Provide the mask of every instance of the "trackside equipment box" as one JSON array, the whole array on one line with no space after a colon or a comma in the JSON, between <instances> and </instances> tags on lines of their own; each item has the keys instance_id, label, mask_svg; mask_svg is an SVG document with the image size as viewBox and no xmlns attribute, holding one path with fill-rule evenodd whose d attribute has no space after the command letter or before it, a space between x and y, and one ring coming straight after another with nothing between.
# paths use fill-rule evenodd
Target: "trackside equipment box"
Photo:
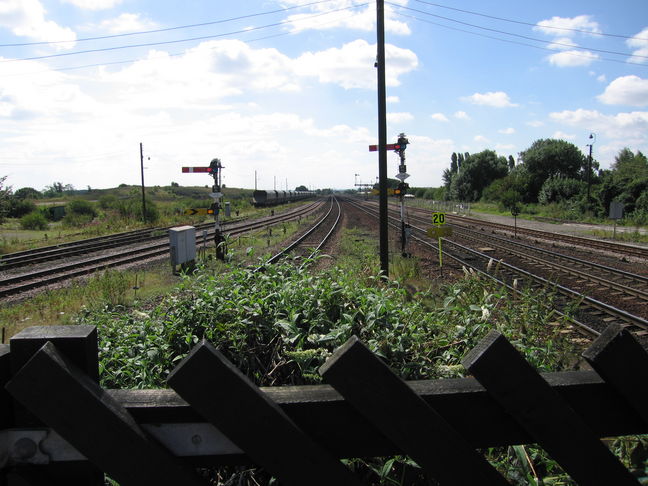
<instances>
[{"instance_id":1,"label":"trackside equipment box","mask_svg":"<svg viewBox=\"0 0 648 486\"><path fill-rule=\"evenodd\" d=\"M171 256L171 262L172 266L181 265L188 262L194 261L196 258L196 238L195 227L191 226L180 226L180 227L169 228L169 236Z\"/></svg>"}]
</instances>

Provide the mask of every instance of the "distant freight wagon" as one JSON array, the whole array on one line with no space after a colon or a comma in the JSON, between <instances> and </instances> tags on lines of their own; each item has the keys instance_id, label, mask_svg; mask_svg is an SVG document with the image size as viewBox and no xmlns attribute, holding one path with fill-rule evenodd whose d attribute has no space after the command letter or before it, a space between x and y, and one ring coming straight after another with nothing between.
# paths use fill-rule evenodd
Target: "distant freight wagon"
<instances>
[{"instance_id":1,"label":"distant freight wagon","mask_svg":"<svg viewBox=\"0 0 648 486\"><path fill-rule=\"evenodd\" d=\"M282 191L272 190L268 191L262 190L255 190L253 193L253 204L258 207L265 206L270 206L307 199L315 197L316 193L311 191Z\"/></svg>"}]
</instances>

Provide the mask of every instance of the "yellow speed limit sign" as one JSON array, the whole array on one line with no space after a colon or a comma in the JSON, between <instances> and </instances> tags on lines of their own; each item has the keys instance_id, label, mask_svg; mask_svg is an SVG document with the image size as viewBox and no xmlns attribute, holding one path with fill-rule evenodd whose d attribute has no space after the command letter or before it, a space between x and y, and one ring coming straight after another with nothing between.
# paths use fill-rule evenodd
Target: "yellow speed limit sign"
<instances>
[{"instance_id":1,"label":"yellow speed limit sign","mask_svg":"<svg viewBox=\"0 0 648 486\"><path fill-rule=\"evenodd\" d=\"M432 223L435 225L444 225L445 223L446 213L440 212L433 212L432 215Z\"/></svg>"}]
</instances>

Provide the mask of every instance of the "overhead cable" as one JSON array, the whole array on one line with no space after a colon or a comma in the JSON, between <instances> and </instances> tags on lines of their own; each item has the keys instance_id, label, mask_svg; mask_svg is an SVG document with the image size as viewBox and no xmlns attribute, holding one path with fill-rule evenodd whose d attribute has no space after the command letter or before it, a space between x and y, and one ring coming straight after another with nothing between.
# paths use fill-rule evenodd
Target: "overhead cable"
<instances>
[{"instance_id":1,"label":"overhead cable","mask_svg":"<svg viewBox=\"0 0 648 486\"><path fill-rule=\"evenodd\" d=\"M111 51L134 48L149 47L212 39L264 29L293 23L308 20L333 13L349 10L360 7L366 6L370 3L354 4L349 7L345 7L315 14L295 20L286 20L270 24L217 34L166 41L151 42L145 43L116 46L53 54L12 59L1 59L0 63L37 60L69 56L82 54Z\"/></svg>"},{"instance_id":2,"label":"overhead cable","mask_svg":"<svg viewBox=\"0 0 648 486\"><path fill-rule=\"evenodd\" d=\"M550 41L504 31L502 30L485 27L434 14L421 10L415 9L390 2L385 2L385 3L395 7L407 10L426 15L467 26L479 29L529 40L546 44L567 47L567 48L598 52L610 54L648 59L648 56L623 52L613 51L588 47L583 47L572 44L563 43L555 41Z\"/></svg>"},{"instance_id":3,"label":"overhead cable","mask_svg":"<svg viewBox=\"0 0 648 486\"><path fill-rule=\"evenodd\" d=\"M192 28L201 27L225 23L278 13L282 13L290 10L302 8L319 4L331 2L335 0L320 0L314 2L263 12L200 23L176 26L164 28L116 34L101 36L82 38L71 40L45 41L5 44L0 44L0 48L5 47L18 47L57 44L68 44L72 42L82 42L117 38L129 36L150 34Z\"/></svg>"},{"instance_id":4,"label":"overhead cable","mask_svg":"<svg viewBox=\"0 0 648 486\"><path fill-rule=\"evenodd\" d=\"M517 20L494 16L482 13L457 8L430 2L423 0L414 0L417 2L423 4L460 12L492 19L506 22L535 27L540 27L549 29L569 31L593 35L619 38L643 40L648 40L647 38L638 38L634 36L618 34L613 34L572 28L552 26L540 26L539 23L533 23Z\"/></svg>"}]
</instances>

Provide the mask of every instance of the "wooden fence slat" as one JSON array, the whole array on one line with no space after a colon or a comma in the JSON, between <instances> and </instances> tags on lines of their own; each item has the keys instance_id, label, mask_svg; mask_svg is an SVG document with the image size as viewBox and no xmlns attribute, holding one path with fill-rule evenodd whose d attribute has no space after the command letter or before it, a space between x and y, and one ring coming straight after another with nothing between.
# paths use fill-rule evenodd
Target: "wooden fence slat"
<instances>
[{"instance_id":1,"label":"wooden fence slat","mask_svg":"<svg viewBox=\"0 0 648 486\"><path fill-rule=\"evenodd\" d=\"M11 359L12 374L21 369L42 346L49 341L55 344L63 352L67 359L73 363L94 381L98 383L98 355L97 334L95 326L36 326L24 329L10 339ZM104 486L104 473L89 462L75 464L69 463L61 468L55 465L28 465L18 467L16 472L27 478L47 477L51 485L80 486ZM41 427L41 422L23 406L19 403L13 401L14 426L19 427L31 426L36 427Z\"/></svg>"},{"instance_id":2,"label":"wooden fence slat","mask_svg":"<svg viewBox=\"0 0 648 486\"><path fill-rule=\"evenodd\" d=\"M580 486L608 484L637 486L638 482L599 439L592 432L575 412L554 392L546 381L531 367L520 353L498 331L492 330L461 362L500 404L512 415Z\"/></svg>"},{"instance_id":3,"label":"wooden fence slat","mask_svg":"<svg viewBox=\"0 0 648 486\"><path fill-rule=\"evenodd\" d=\"M168 384L199 413L222 432L254 461L278 478L283 485L360 485L360 483L344 465L313 441L271 400L230 362L210 344L204 341L197 345L169 376Z\"/></svg>"},{"instance_id":4,"label":"wooden fence slat","mask_svg":"<svg viewBox=\"0 0 648 486\"><path fill-rule=\"evenodd\" d=\"M97 383L99 378L98 363L97 327L88 325L78 325L74 326L66 325L64 326L35 326L24 329L10 339L12 370L14 374L25 365L30 358L48 341L52 342L60 352L78 368L84 371L88 377Z\"/></svg>"},{"instance_id":5,"label":"wooden fence slat","mask_svg":"<svg viewBox=\"0 0 648 486\"><path fill-rule=\"evenodd\" d=\"M507 481L479 454L433 409L385 364L353 335L346 343L336 350L318 372L348 401L379 430L391 440L429 474L442 484L453 485L473 485L477 484L508 485Z\"/></svg>"},{"instance_id":6,"label":"wooden fence slat","mask_svg":"<svg viewBox=\"0 0 648 486\"><path fill-rule=\"evenodd\" d=\"M630 404L648 425L648 353L629 331L625 330L620 324L609 325L582 355L604 380L615 388Z\"/></svg>"},{"instance_id":7,"label":"wooden fence slat","mask_svg":"<svg viewBox=\"0 0 648 486\"><path fill-rule=\"evenodd\" d=\"M12 424L13 415L10 396L8 394L5 390L4 387L9 380L11 375L11 362L10 349L9 345L4 344L0 344L0 429L9 428Z\"/></svg>"},{"instance_id":8,"label":"wooden fence slat","mask_svg":"<svg viewBox=\"0 0 648 486\"><path fill-rule=\"evenodd\" d=\"M165 485L205 485L191 470L185 470L173 456L147 437L131 416L96 383L62 355L53 344L48 342L14 375L6 387L10 394L38 418L54 429L68 442L91 461L123 486L148 484Z\"/></svg>"}]
</instances>

